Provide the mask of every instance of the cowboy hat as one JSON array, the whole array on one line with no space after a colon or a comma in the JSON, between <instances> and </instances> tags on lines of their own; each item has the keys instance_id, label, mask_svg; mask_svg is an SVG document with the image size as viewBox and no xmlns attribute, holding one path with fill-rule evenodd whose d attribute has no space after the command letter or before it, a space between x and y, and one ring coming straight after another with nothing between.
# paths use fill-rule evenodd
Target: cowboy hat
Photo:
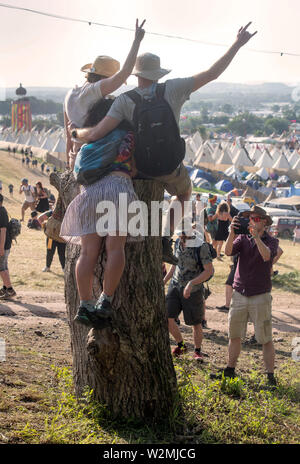
<instances>
[{"instance_id":1,"label":"cowboy hat","mask_svg":"<svg viewBox=\"0 0 300 464\"><path fill-rule=\"evenodd\" d=\"M152 81L156 81L163 77L164 75L168 74L172 70L161 68L160 63L160 59L158 56L151 53L145 53L139 56L138 55L136 62L135 67L132 73L133 75L141 77Z\"/></svg>"},{"instance_id":2,"label":"cowboy hat","mask_svg":"<svg viewBox=\"0 0 300 464\"><path fill-rule=\"evenodd\" d=\"M261 218L266 220L266 225L269 226L270 226L273 222L272 218L268 215L264 209L258 206L253 206L250 210L246 211L245 210L242 214L243 217L249 218L251 214L256 214L256 215L261 217Z\"/></svg>"},{"instance_id":3,"label":"cowboy hat","mask_svg":"<svg viewBox=\"0 0 300 464\"><path fill-rule=\"evenodd\" d=\"M108 56L98 56L93 63L88 64L84 65L81 69L82 72L91 73L107 77L110 77L117 73L120 69L120 63L116 60Z\"/></svg>"}]
</instances>

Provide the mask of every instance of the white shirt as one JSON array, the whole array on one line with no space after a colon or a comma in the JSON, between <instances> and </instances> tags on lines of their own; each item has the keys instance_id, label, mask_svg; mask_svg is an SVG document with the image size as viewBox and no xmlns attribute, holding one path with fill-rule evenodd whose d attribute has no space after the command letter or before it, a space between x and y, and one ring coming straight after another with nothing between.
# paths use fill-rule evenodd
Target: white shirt
<instances>
[{"instance_id":1,"label":"white shirt","mask_svg":"<svg viewBox=\"0 0 300 464\"><path fill-rule=\"evenodd\" d=\"M65 97L64 108L69 120L72 124L78 128L82 128L85 120L87 116L88 112L92 105L96 103L99 99L103 98L101 91L101 81L97 81L99 82L93 83L86 82L83 86L74 88L69 91Z\"/></svg>"},{"instance_id":2,"label":"white shirt","mask_svg":"<svg viewBox=\"0 0 300 464\"><path fill-rule=\"evenodd\" d=\"M33 193L34 195L34 189L33 187L29 185L27 186L23 185L20 190L24 192L26 201L30 203L34 202L34 198Z\"/></svg>"}]
</instances>

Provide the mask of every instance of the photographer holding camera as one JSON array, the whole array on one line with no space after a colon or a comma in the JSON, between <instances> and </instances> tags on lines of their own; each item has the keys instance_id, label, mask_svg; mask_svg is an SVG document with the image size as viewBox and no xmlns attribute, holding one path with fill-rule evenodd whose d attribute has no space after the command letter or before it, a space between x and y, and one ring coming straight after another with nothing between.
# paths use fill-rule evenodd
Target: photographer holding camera
<instances>
[{"instance_id":1,"label":"photographer holding camera","mask_svg":"<svg viewBox=\"0 0 300 464\"><path fill-rule=\"evenodd\" d=\"M256 341L263 346L263 357L269 384L276 387L276 380L274 376L274 362L275 354L272 339L272 331L271 308L272 301L271 290L271 268L278 249L278 240L272 237L265 231L266 227L272 224L272 220L261 207L255 206L251 210L241 213L233 219L230 228L230 233L225 246L225 253L228 257L240 253L233 283L233 294L229 314L229 333L228 364L223 372L225 377L235 377L235 369L241 348L241 340L246 334L248 319L254 323Z\"/></svg>"}]
</instances>

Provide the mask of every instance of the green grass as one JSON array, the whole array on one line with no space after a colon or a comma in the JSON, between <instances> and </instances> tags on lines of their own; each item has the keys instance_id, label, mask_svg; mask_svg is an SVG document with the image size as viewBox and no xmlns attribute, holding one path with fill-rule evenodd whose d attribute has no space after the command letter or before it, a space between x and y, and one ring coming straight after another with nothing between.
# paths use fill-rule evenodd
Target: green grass
<instances>
[{"instance_id":1,"label":"green grass","mask_svg":"<svg viewBox=\"0 0 300 464\"><path fill-rule=\"evenodd\" d=\"M175 404L173 418L168 428L162 425L141 424L134 421L112 421L104 406L94 402L92 392L87 390L79 401L74 397L71 372L66 368L54 368L56 383L49 396L50 410L45 419L43 427L39 429L29 422L17 433L22 442L29 443L62 444L66 443L89 444L120 443L151 443L155 444L182 443L206 444L211 443L246 443L250 444L297 443L299 439L299 417L300 379L298 367L291 361L282 366L279 375L279 386L275 391L269 390L256 367L244 378L209 380L209 370L199 371L191 361L182 359L176 362L176 367L180 400L183 406L184 415L178 415L178 409ZM36 392L36 401L42 400Z\"/></svg>"},{"instance_id":2,"label":"green grass","mask_svg":"<svg viewBox=\"0 0 300 464\"><path fill-rule=\"evenodd\" d=\"M280 274L279 274L273 278L273 287L276 289L283 289L286 291L298 294L300 294L300 272L296 271L293 272Z\"/></svg>"}]
</instances>

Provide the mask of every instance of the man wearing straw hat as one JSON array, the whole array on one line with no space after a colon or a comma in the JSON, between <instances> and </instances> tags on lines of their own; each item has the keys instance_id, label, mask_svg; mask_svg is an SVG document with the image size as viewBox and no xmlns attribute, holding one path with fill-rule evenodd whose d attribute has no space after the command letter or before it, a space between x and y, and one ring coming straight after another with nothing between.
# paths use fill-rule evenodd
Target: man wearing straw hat
<instances>
[{"instance_id":1,"label":"man wearing straw hat","mask_svg":"<svg viewBox=\"0 0 300 464\"><path fill-rule=\"evenodd\" d=\"M120 63L116 60L108 56L98 56L93 63L84 65L80 70L86 74L86 81L83 86L71 89L66 96L64 104L65 129L67 138L67 164L72 170L74 165L75 159L81 145L72 140L68 129L82 128L89 109L99 100L114 92L126 82L132 71L135 63L140 44L144 36L145 32L143 27L145 19L139 27L137 19L135 37L129 54L121 70L120 69Z\"/></svg>"},{"instance_id":2,"label":"man wearing straw hat","mask_svg":"<svg viewBox=\"0 0 300 464\"><path fill-rule=\"evenodd\" d=\"M177 124L179 126L180 111L183 105L189 98L191 93L196 91L209 82L219 77L229 65L234 57L241 47L247 43L256 33L250 34L247 29L250 23L243 27L241 27L235 41L224 56L220 59L208 70L187 78L179 79L170 79L165 82L165 92L163 97L171 107ZM75 131L74 136L85 142L95 141L103 137L117 127L122 120L126 120L132 123L134 119L135 104L131 98L125 94L121 94L116 100L105 118L95 127ZM134 90L144 99L151 99L156 92L156 86L158 81L171 71L161 67L159 57L151 53L144 53L138 57L133 73L138 79L138 86ZM191 183L188 173L184 165L181 162L171 174L162 176L156 176L155 179L163 184L169 194L177 197L174 201L182 203L181 204L183 214L184 202L189 200L192 192ZM170 225L169 230L163 230L163 257L164 261L175 265L177 262L172 253L171 238L174 232L174 218L172 205L172 201L169 210L169 222L167 219L166 224Z\"/></svg>"}]
</instances>

